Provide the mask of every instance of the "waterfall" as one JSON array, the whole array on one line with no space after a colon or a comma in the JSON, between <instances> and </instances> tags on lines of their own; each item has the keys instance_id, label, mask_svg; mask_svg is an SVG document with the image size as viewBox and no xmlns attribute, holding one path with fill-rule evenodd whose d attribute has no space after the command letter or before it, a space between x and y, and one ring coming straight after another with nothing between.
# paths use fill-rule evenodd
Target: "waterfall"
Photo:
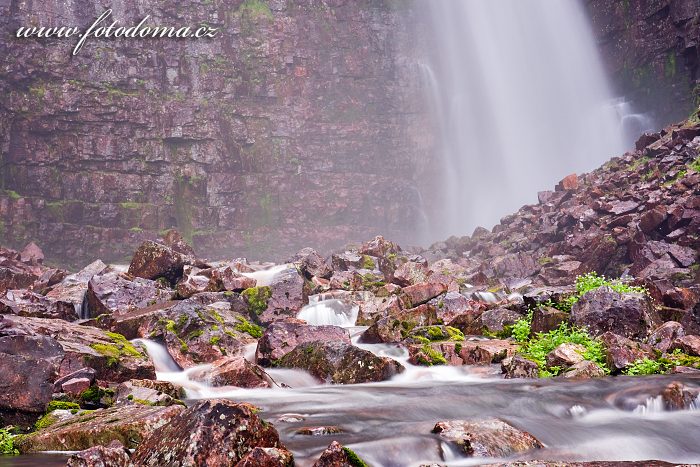
<instances>
[{"instance_id":1,"label":"waterfall","mask_svg":"<svg viewBox=\"0 0 700 467\"><path fill-rule=\"evenodd\" d=\"M332 325L344 327L351 327L355 326L359 311L359 307L353 304L349 304L343 301L336 299L326 299L320 296L311 296L309 299L309 304L303 307L298 314L297 317L304 320L309 324L314 325Z\"/></svg>"},{"instance_id":2,"label":"waterfall","mask_svg":"<svg viewBox=\"0 0 700 467\"><path fill-rule=\"evenodd\" d=\"M436 193L431 214L432 238L469 234L478 225L491 227L502 217L526 203L536 202L536 192L553 187L564 176L591 170L609 158L623 153L644 128L630 129L632 110L611 95L582 5L574 1L528 0L484 0L462 1L436 0L419 4L429 22L426 58L420 69L438 135L441 169L430 191ZM638 127L649 127L648 122L638 123Z\"/></svg>"}]
</instances>

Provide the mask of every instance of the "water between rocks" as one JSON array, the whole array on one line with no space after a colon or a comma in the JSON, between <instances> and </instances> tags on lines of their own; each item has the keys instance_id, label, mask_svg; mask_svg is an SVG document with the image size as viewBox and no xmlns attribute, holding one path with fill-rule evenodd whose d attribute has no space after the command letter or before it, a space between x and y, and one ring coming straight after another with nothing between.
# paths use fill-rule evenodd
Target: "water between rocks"
<instances>
[{"instance_id":1,"label":"water between rocks","mask_svg":"<svg viewBox=\"0 0 700 467\"><path fill-rule=\"evenodd\" d=\"M573 460L660 460L679 463L700 463L700 399L688 411L665 411L658 395L670 381L681 381L690 386L700 386L700 376L682 375L635 378L621 377L572 382L550 380L503 380L497 367L417 367L407 363L407 353L397 346L381 344L357 344L358 335L366 328L353 326L357 311L332 302L314 301L299 314L313 324L334 324L347 326L355 344L379 355L394 358L406 366L406 371L387 382L353 385L319 385L314 378L302 371L285 369L269 369L269 375L280 387L265 389L214 388L189 380L188 373L192 370L180 371L163 347L153 341L141 340L155 364L159 379L181 384L187 389L188 399L225 398L254 404L263 409L262 416L276 427L284 444L293 451L297 464L302 467L311 465L333 439L348 445L370 464L378 466L410 466L438 462L449 465L480 465L485 459L465 459L430 431L439 420L497 417L531 433L547 447L522 459ZM62 465L66 458L53 455L0 459L0 465ZM341 428L342 433L317 436L296 434L298 428L329 426ZM253 344L247 348L247 358L253 359L255 348Z\"/></svg>"}]
</instances>

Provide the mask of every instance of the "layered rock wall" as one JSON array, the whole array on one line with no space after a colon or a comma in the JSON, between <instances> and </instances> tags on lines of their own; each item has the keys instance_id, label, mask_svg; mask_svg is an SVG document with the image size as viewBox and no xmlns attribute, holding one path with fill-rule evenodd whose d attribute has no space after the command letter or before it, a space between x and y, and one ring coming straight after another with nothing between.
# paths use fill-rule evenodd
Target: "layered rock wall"
<instances>
[{"instance_id":1,"label":"layered rock wall","mask_svg":"<svg viewBox=\"0 0 700 467\"><path fill-rule=\"evenodd\" d=\"M0 2L0 238L2 245L19 246L32 238L41 245L53 261L76 265L91 256L119 262L141 241L176 226L201 252L210 256L252 255L257 258L282 259L306 243L328 249L381 232L408 242L418 193L413 184L428 146L421 131L424 117L410 58L412 12L405 2L377 0L220 0L145 2L138 0L116 0L107 5L80 0L12 1ZM12 36L19 26L88 26L109 6L120 25L133 26L149 13L153 24L196 27L202 24L221 29L215 39L90 39L76 57L70 55L77 40L16 39Z\"/></svg>"}]
</instances>

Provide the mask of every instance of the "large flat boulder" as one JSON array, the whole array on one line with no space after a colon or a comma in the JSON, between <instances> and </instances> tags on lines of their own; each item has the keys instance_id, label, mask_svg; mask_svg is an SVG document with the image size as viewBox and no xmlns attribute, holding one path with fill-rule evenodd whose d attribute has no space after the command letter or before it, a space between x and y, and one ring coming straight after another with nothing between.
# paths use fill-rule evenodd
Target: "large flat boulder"
<instances>
[{"instance_id":1,"label":"large flat boulder","mask_svg":"<svg viewBox=\"0 0 700 467\"><path fill-rule=\"evenodd\" d=\"M339 341L350 344L350 338L348 330L337 326L326 325L320 326L313 326L299 320L292 319L273 323L267 328L258 343L256 351L256 361L263 366L269 366L299 345L303 343L320 340L328 342Z\"/></svg>"},{"instance_id":2,"label":"large flat boulder","mask_svg":"<svg viewBox=\"0 0 700 467\"><path fill-rule=\"evenodd\" d=\"M501 420L492 418L490 419L470 421L464 420L454 420L437 422L432 432L437 434L442 439L456 445L466 456L475 457L507 457L532 450L544 447L537 439L527 432L520 430Z\"/></svg>"}]
</instances>

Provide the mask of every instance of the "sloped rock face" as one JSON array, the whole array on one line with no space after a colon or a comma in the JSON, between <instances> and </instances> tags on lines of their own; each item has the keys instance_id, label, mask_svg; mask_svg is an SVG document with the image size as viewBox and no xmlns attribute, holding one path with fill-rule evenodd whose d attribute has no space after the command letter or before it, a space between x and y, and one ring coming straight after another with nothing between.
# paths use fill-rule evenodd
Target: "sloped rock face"
<instances>
[{"instance_id":1,"label":"sloped rock face","mask_svg":"<svg viewBox=\"0 0 700 467\"><path fill-rule=\"evenodd\" d=\"M700 6L696 0L640 0L632 2L611 2L604 0L587 0L585 4L589 14L602 58L618 89L618 93L632 99L639 111L652 112L658 123L665 124L686 118L693 108L694 100L693 89L697 94L698 70L700 63L700 30L697 26L700 16Z\"/></svg>"},{"instance_id":2,"label":"sloped rock face","mask_svg":"<svg viewBox=\"0 0 700 467\"><path fill-rule=\"evenodd\" d=\"M473 420L472 421L456 420L438 422L433 429L433 433L437 433L443 439L459 446L466 455L477 457L507 457L522 452L542 448L542 444L530 434L520 430L498 419Z\"/></svg>"},{"instance_id":3,"label":"sloped rock face","mask_svg":"<svg viewBox=\"0 0 700 467\"><path fill-rule=\"evenodd\" d=\"M412 47L412 10L399 2L303 2L224 0L201 2L169 0L157 5L124 0L112 6L119 25L135 25L148 14L154 24L197 27L203 23L220 30L216 38L197 40L92 40L74 57L75 40L11 41L5 37L0 44L0 93L5 96L0 126L3 171L0 183L0 233L12 244L33 237L56 260L72 263L99 256L106 261L123 260L142 240L154 238L159 230L175 226L206 256L222 256L233 250L245 255L282 260L309 244L323 251L382 232L396 238L411 227L418 214L413 177L429 159L421 90L406 47ZM41 25L88 26L105 10L99 4L75 8L60 2L48 9L34 3L0 5L0 29L11 32L41 16Z\"/></svg>"},{"instance_id":4,"label":"sloped rock face","mask_svg":"<svg viewBox=\"0 0 700 467\"><path fill-rule=\"evenodd\" d=\"M266 423L255 414L259 410L250 404L237 404L228 400L211 400L200 402L184 411L160 429L154 431L150 438L141 443L133 456L133 460L136 465L153 466L165 465L178 466L225 466L234 465L255 448L282 448L277 431L272 425Z\"/></svg>"}]
</instances>

